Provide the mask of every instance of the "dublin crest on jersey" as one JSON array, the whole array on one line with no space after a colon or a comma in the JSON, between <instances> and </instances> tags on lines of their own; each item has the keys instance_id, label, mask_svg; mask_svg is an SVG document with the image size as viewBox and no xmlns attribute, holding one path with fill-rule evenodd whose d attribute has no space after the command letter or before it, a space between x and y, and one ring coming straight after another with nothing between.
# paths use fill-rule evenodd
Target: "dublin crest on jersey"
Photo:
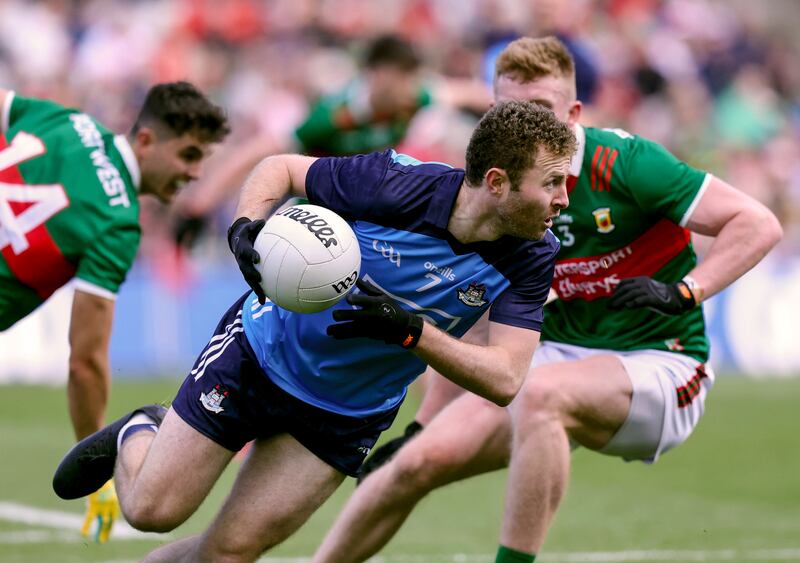
<instances>
[{"instance_id":1,"label":"dublin crest on jersey","mask_svg":"<svg viewBox=\"0 0 800 563\"><path fill-rule=\"evenodd\" d=\"M483 299L487 288L484 284L470 283L466 290L459 288L457 291L458 299L466 305L472 307L480 307L487 304L487 300Z\"/></svg>"},{"instance_id":2,"label":"dublin crest on jersey","mask_svg":"<svg viewBox=\"0 0 800 563\"><path fill-rule=\"evenodd\" d=\"M200 401L205 408L210 411L216 413L221 413L224 409L221 405L222 401L227 397L229 393L227 390L223 390L220 385L216 385L207 395L201 392Z\"/></svg>"}]
</instances>

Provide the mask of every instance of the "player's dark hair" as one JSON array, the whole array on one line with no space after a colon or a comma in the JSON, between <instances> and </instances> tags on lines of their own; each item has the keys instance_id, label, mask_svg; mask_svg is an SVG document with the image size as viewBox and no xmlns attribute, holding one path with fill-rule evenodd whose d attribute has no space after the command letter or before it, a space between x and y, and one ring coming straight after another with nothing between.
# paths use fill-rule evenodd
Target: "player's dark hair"
<instances>
[{"instance_id":1,"label":"player's dark hair","mask_svg":"<svg viewBox=\"0 0 800 563\"><path fill-rule=\"evenodd\" d=\"M510 101L498 104L488 111L479 122L471 137L466 153L466 182L473 186L480 186L486 173L491 168L500 168L508 174L512 190L518 189L523 175L534 166L540 147L555 156L570 156L575 152L577 144L574 133L567 124L557 119L552 111L540 105L529 102Z\"/></svg>"},{"instance_id":2,"label":"player's dark hair","mask_svg":"<svg viewBox=\"0 0 800 563\"><path fill-rule=\"evenodd\" d=\"M376 38L370 42L366 49L364 57L364 67L371 68L390 66L396 67L406 71L412 71L416 69L420 66L420 60L412 45L406 41L394 35L384 35Z\"/></svg>"},{"instance_id":3,"label":"player's dark hair","mask_svg":"<svg viewBox=\"0 0 800 563\"><path fill-rule=\"evenodd\" d=\"M213 103L191 83L183 81L159 84L152 87L147 94L143 105L132 129L134 134L142 127L164 126L177 137L189 132L203 142L220 142L230 131L225 112Z\"/></svg>"}]
</instances>

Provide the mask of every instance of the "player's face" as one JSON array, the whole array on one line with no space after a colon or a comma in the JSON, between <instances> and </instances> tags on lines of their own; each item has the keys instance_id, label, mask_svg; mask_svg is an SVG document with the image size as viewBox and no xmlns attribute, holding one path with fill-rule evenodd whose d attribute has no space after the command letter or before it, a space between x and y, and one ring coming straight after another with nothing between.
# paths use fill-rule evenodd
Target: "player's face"
<instances>
[{"instance_id":1,"label":"player's face","mask_svg":"<svg viewBox=\"0 0 800 563\"><path fill-rule=\"evenodd\" d=\"M184 184L201 177L203 160L210 154L210 145L201 142L193 135L187 133L178 137L172 136L160 140L156 138L149 144L140 161L142 176L142 193L149 193L165 203L170 203L178 191Z\"/></svg>"},{"instance_id":2,"label":"player's face","mask_svg":"<svg viewBox=\"0 0 800 563\"><path fill-rule=\"evenodd\" d=\"M410 117L417 108L420 83L420 74L416 71L410 71L389 65L370 69L368 77L370 92L370 102L376 114L393 117L397 116Z\"/></svg>"},{"instance_id":3,"label":"player's face","mask_svg":"<svg viewBox=\"0 0 800 563\"><path fill-rule=\"evenodd\" d=\"M494 94L496 103L507 101L526 101L536 103L552 110L558 119L572 125L576 123L580 115L581 103L575 100L574 88L569 78L562 77L546 76L530 82L519 82L505 75L496 78L494 85Z\"/></svg>"},{"instance_id":4,"label":"player's face","mask_svg":"<svg viewBox=\"0 0 800 563\"><path fill-rule=\"evenodd\" d=\"M566 186L566 181L569 171L570 158L566 156L556 156L541 148L534 166L524 174L517 190L510 190L498 209L505 234L531 240L540 240L544 235L546 230L552 227L554 217L569 204Z\"/></svg>"}]
</instances>

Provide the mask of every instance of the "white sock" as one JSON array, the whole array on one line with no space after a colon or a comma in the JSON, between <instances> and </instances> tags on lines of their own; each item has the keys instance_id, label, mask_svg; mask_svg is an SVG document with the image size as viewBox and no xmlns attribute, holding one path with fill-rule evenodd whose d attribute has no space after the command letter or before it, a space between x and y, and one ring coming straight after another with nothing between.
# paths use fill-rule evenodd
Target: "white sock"
<instances>
[{"instance_id":1,"label":"white sock","mask_svg":"<svg viewBox=\"0 0 800 563\"><path fill-rule=\"evenodd\" d=\"M117 437L117 452L119 453L122 444L126 436L126 432L132 427L137 426L141 426L143 430L151 427L152 431L156 433L158 426L153 418L142 412L141 412L134 415L120 430Z\"/></svg>"}]
</instances>

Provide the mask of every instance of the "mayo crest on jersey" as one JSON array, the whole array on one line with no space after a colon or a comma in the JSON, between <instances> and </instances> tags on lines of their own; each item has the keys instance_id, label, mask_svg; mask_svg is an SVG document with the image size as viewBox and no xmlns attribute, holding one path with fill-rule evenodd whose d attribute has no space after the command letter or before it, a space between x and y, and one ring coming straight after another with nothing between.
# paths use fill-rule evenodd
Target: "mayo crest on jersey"
<instances>
[{"instance_id":1,"label":"mayo crest on jersey","mask_svg":"<svg viewBox=\"0 0 800 563\"><path fill-rule=\"evenodd\" d=\"M454 336L462 336L489 307L491 321L540 331L543 318L543 306L551 283L558 240L549 230L541 241L527 241L509 236L496 241L464 245L455 240L445 229L465 172L440 163L422 163L392 150L347 158L322 158L314 163L307 174L306 186L310 203L330 208L348 220L359 241L362 258L361 275L403 305ZM425 364L412 353L394 345L364 338L337 340L325 334L335 308L351 307L344 300L331 309L315 314L299 314L286 311L269 302L261 306L253 294L245 302L242 315L245 333L262 367L273 382L293 396L323 409L351 416L365 416L389 410L402 401L408 384L425 370Z\"/></svg>"},{"instance_id":2,"label":"mayo crest on jersey","mask_svg":"<svg viewBox=\"0 0 800 563\"><path fill-rule=\"evenodd\" d=\"M608 299L623 278L645 275L666 283L678 282L695 266L696 260L686 222L699 201L711 176L680 161L658 144L618 129L578 128L577 132L582 157L570 174L579 176L569 192L570 204L554 221L553 230L562 242L552 284L560 299L548 306L542 339L585 347L620 350L650 349L680 352L705 363L708 357L708 345L701 306L679 316L658 315L647 309L612 311L607 307Z\"/></svg>"}]
</instances>

